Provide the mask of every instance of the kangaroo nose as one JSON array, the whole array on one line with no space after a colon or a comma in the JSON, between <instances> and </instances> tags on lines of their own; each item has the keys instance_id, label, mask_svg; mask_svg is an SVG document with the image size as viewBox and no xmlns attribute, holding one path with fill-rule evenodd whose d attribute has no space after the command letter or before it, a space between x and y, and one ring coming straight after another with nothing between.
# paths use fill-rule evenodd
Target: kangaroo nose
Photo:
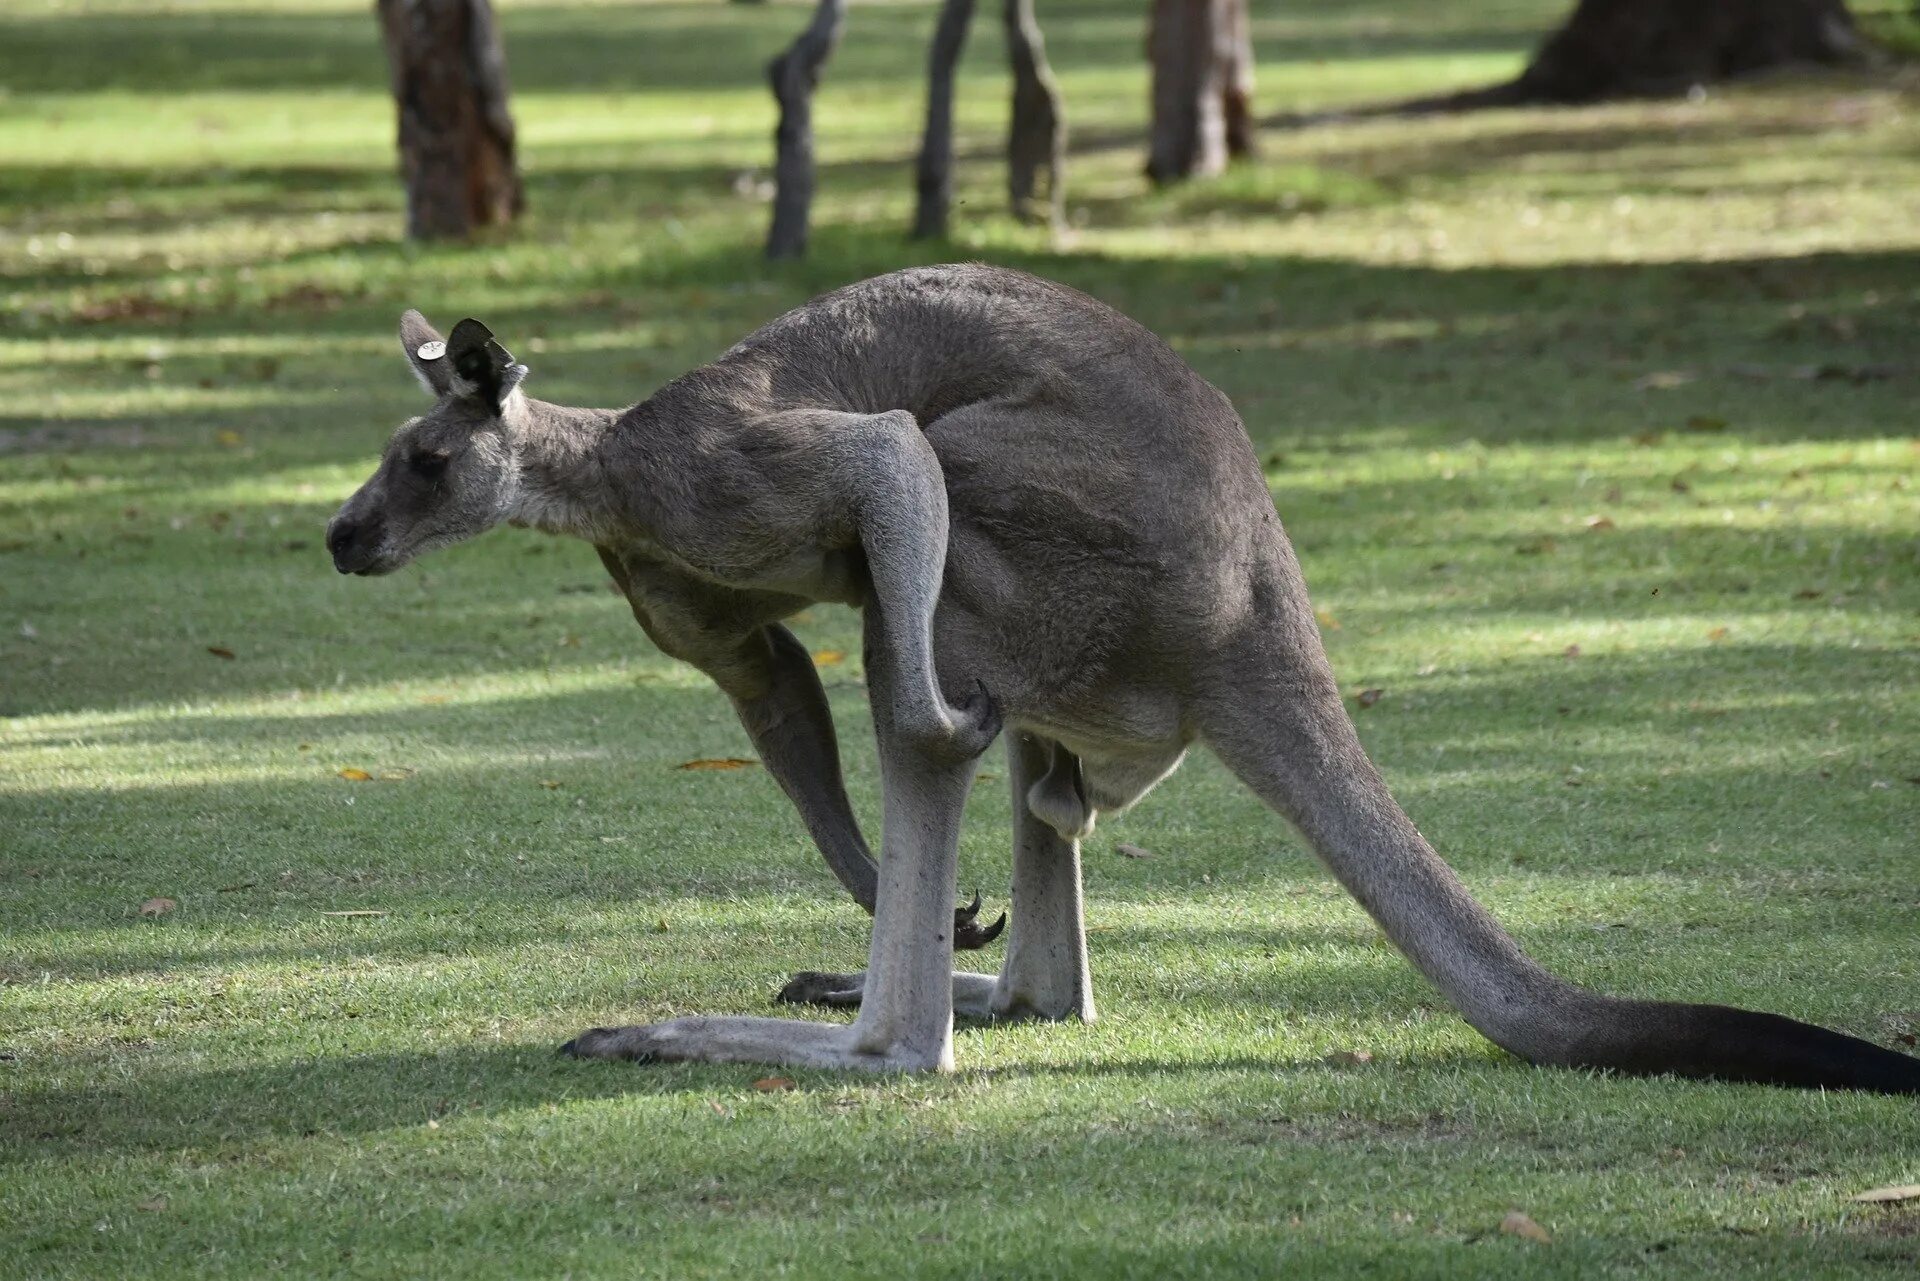
<instances>
[{"instance_id":1,"label":"kangaroo nose","mask_svg":"<svg viewBox=\"0 0 1920 1281\"><path fill-rule=\"evenodd\" d=\"M345 575L365 566L364 528L356 523L336 520L328 528L326 542L337 571Z\"/></svg>"}]
</instances>

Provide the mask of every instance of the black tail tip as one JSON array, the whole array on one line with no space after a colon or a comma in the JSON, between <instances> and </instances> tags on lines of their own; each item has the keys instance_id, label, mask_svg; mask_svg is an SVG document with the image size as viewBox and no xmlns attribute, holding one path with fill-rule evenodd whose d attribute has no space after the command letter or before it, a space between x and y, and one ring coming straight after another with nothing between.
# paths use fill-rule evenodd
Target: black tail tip
<instances>
[{"instance_id":1,"label":"black tail tip","mask_svg":"<svg viewBox=\"0 0 1920 1281\"><path fill-rule=\"evenodd\" d=\"M1602 1032L1579 1058L1587 1065L1642 1075L1671 1074L1710 1079L1811 1089L1850 1090L1892 1095L1920 1095L1920 1060L1862 1039L1776 1015L1719 1006L1621 1002L1614 1005L1620 1021L1610 1032Z\"/></svg>"}]
</instances>

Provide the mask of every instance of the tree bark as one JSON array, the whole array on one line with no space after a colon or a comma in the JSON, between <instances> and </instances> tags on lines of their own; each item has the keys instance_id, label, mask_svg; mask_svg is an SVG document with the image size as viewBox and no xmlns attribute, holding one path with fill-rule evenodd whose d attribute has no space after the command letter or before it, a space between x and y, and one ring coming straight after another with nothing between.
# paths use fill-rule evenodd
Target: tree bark
<instances>
[{"instance_id":1,"label":"tree bark","mask_svg":"<svg viewBox=\"0 0 1920 1281\"><path fill-rule=\"evenodd\" d=\"M1514 98L1522 102L1579 103L1614 97L1668 95L1687 92L1694 86L1789 65L1848 61L1860 57L1866 47L1843 0L1581 0L1565 24L1548 39L1513 86Z\"/></svg>"},{"instance_id":2,"label":"tree bark","mask_svg":"<svg viewBox=\"0 0 1920 1281\"><path fill-rule=\"evenodd\" d=\"M974 0L944 0L929 50L926 116L923 137L916 168L916 212L911 235L916 238L942 238L947 235L953 187L953 114L954 76L973 13Z\"/></svg>"},{"instance_id":3,"label":"tree bark","mask_svg":"<svg viewBox=\"0 0 1920 1281\"><path fill-rule=\"evenodd\" d=\"M1064 225L1064 188L1065 122L1059 90L1045 55L1044 41L1031 0L1005 0L1004 21L1014 82L1008 143L1008 184L1013 216L1023 221L1035 220L1033 205L1040 176L1044 174L1047 202L1046 222L1056 227Z\"/></svg>"},{"instance_id":4,"label":"tree bark","mask_svg":"<svg viewBox=\"0 0 1920 1281\"><path fill-rule=\"evenodd\" d=\"M398 108L398 143L407 198L407 235L420 239L465 237L478 228L510 222L524 209L524 192L515 162L515 131L509 108L504 54L489 0L378 0L378 12L389 62L391 88Z\"/></svg>"},{"instance_id":5,"label":"tree bark","mask_svg":"<svg viewBox=\"0 0 1920 1281\"><path fill-rule=\"evenodd\" d=\"M1352 120L1467 111L1492 107L1581 104L1620 98L1674 96L1711 82L1796 66L1870 63L1878 53L1859 31L1844 0L1580 0L1566 22L1547 39L1523 73L1512 80L1447 94L1322 112L1293 114L1268 123L1292 129Z\"/></svg>"},{"instance_id":6,"label":"tree bark","mask_svg":"<svg viewBox=\"0 0 1920 1281\"><path fill-rule=\"evenodd\" d=\"M1148 44L1152 76L1152 121L1147 173L1158 184L1220 173L1231 154L1245 154L1253 148L1253 123L1250 102L1253 63L1247 32L1246 0L1154 0Z\"/></svg>"},{"instance_id":7,"label":"tree bark","mask_svg":"<svg viewBox=\"0 0 1920 1281\"><path fill-rule=\"evenodd\" d=\"M822 67L836 46L844 23L846 0L819 0L811 20L789 48L769 64L766 72L780 112L776 130L775 195L772 218L765 250L767 258L797 258L805 254L815 182L811 105Z\"/></svg>"}]
</instances>

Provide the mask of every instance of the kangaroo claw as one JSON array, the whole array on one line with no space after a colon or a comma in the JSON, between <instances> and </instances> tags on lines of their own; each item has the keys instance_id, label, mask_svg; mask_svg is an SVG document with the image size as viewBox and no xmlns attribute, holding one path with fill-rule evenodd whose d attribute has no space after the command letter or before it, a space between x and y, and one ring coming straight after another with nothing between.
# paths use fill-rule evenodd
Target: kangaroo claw
<instances>
[{"instance_id":1,"label":"kangaroo claw","mask_svg":"<svg viewBox=\"0 0 1920 1281\"><path fill-rule=\"evenodd\" d=\"M1006 915L1003 911L994 922L983 927L977 920L981 905L981 898L977 888L969 904L956 908L954 914L955 950L977 950L988 945L1003 932L1006 922Z\"/></svg>"}]
</instances>

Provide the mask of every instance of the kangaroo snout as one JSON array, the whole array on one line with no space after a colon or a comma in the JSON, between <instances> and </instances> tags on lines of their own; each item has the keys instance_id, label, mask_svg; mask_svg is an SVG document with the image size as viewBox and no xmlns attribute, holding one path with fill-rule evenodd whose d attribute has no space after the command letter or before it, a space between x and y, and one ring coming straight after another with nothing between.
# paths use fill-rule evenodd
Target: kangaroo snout
<instances>
[{"instance_id":1,"label":"kangaroo snout","mask_svg":"<svg viewBox=\"0 0 1920 1281\"><path fill-rule=\"evenodd\" d=\"M332 519L329 523L326 535L326 543L337 571L343 574L366 574L374 564L382 540L382 531L371 523L351 519L344 512Z\"/></svg>"}]
</instances>

